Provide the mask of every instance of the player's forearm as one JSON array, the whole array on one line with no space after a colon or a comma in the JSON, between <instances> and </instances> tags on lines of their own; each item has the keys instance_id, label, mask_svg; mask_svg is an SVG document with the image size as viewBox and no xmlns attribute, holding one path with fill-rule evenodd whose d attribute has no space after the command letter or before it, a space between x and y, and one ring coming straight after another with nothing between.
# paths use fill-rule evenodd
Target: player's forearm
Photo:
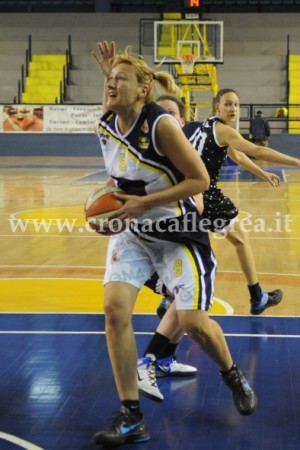
<instances>
[{"instance_id":1,"label":"player's forearm","mask_svg":"<svg viewBox=\"0 0 300 450\"><path fill-rule=\"evenodd\" d=\"M104 80L103 91L102 102L102 106L103 114L108 110L107 105L108 96L107 93L107 80L105 76Z\"/></svg>"},{"instance_id":2,"label":"player's forearm","mask_svg":"<svg viewBox=\"0 0 300 450\"><path fill-rule=\"evenodd\" d=\"M144 204L145 209L149 209L154 207L161 206L166 204L175 202L179 200L183 200L187 198L195 195L208 189L209 185L209 180L208 183L205 177L203 180L189 178L184 180L176 185L164 190L148 195L143 198Z\"/></svg>"},{"instance_id":3,"label":"player's forearm","mask_svg":"<svg viewBox=\"0 0 300 450\"><path fill-rule=\"evenodd\" d=\"M238 164L243 167L250 172L259 177L264 179L265 175L265 171L263 170L258 166L251 160L250 161L249 157L245 156L245 158L241 158Z\"/></svg>"},{"instance_id":4,"label":"player's forearm","mask_svg":"<svg viewBox=\"0 0 300 450\"><path fill-rule=\"evenodd\" d=\"M262 160L266 160L274 163L292 166L300 167L300 160L296 158L286 155L270 148L266 147L259 147L259 151L255 156L256 159Z\"/></svg>"}]
</instances>

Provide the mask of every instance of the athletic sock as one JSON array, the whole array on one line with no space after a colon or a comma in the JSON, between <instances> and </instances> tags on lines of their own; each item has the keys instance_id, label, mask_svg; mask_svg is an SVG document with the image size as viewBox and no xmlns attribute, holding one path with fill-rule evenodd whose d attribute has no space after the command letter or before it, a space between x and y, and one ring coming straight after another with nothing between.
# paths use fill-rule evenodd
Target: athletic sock
<instances>
[{"instance_id":1,"label":"athletic sock","mask_svg":"<svg viewBox=\"0 0 300 450\"><path fill-rule=\"evenodd\" d=\"M223 378L227 376L225 375L227 375L232 371L237 369L237 368L236 364L233 364L231 368L229 370L225 371L220 371L220 375L221 374Z\"/></svg>"},{"instance_id":2,"label":"athletic sock","mask_svg":"<svg viewBox=\"0 0 300 450\"><path fill-rule=\"evenodd\" d=\"M174 356L177 348L179 344L179 342L177 343L170 343L170 342L164 346L157 356L157 359L161 359L165 358L169 356Z\"/></svg>"},{"instance_id":3,"label":"athletic sock","mask_svg":"<svg viewBox=\"0 0 300 450\"><path fill-rule=\"evenodd\" d=\"M139 419L143 418L142 417L142 413L140 409L139 402L138 400L124 400L123 402L122 400L122 405L125 407L133 414Z\"/></svg>"},{"instance_id":4,"label":"athletic sock","mask_svg":"<svg viewBox=\"0 0 300 450\"><path fill-rule=\"evenodd\" d=\"M169 339L157 332L155 332L144 354L144 356L147 354L153 354L156 358L156 360L158 355L159 355L166 345L168 345L170 341Z\"/></svg>"},{"instance_id":5,"label":"athletic sock","mask_svg":"<svg viewBox=\"0 0 300 450\"><path fill-rule=\"evenodd\" d=\"M262 294L262 290L259 284L260 283L256 283L256 284L248 286L249 291L250 293L250 297L253 302L254 300L254 303L260 303Z\"/></svg>"}]
</instances>

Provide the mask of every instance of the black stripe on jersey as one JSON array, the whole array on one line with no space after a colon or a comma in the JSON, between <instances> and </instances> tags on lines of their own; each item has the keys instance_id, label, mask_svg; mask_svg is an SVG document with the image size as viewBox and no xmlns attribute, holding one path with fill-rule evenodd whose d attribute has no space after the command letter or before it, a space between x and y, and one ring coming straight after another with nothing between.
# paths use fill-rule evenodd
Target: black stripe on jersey
<instances>
[{"instance_id":1,"label":"black stripe on jersey","mask_svg":"<svg viewBox=\"0 0 300 450\"><path fill-rule=\"evenodd\" d=\"M186 245L186 250L190 255L190 259L192 259L195 266L194 273L195 278L195 282L197 285L198 296L194 298L194 305L195 309L204 310L208 311L210 309L213 296L215 273L215 261L216 260L212 259L213 255L212 253L208 256L196 245Z\"/></svg>"},{"instance_id":2,"label":"black stripe on jersey","mask_svg":"<svg viewBox=\"0 0 300 450\"><path fill-rule=\"evenodd\" d=\"M130 231L138 237L148 242L168 241L180 244L193 245L200 246L208 257L211 251L208 233L209 232L203 231L202 216L195 210L191 210L183 216L168 219L155 222L151 222L151 225L146 223L143 224L139 224L134 221L130 223Z\"/></svg>"},{"instance_id":3,"label":"black stripe on jersey","mask_svg":"<svg viewBox=\"0 0 300 450\"><path fill-rule=\"evenodd\" d=\"M125 178L112 176L116 183L118 188L122 189L125 192L131 195L147 195L146 189L145 188L146 184L144 180L130 180Z\"/></svg>"}]
</instances>

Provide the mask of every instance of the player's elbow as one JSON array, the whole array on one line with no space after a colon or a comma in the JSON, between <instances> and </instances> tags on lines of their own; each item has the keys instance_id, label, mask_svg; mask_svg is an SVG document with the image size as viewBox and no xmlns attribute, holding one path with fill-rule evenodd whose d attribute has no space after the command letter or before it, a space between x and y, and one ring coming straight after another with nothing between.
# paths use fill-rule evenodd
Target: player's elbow
<instances>
[{"instance_id":1,"label":"player's elbow","mask_svg":"<svg viewBox=\"0 0 300 450\"><path fill-rule=\"evenodd\" d=\"M229 155L230 159L234 162L239 165L242 159L239 155Z\"/></svg>"},{"instance_id":2,"label":"player's elbow","mask_svg":"<svg viewBox=\"0 0 300 450\"><path fill-rule=\"evenodd\" d=\"M209 188L210 184L210 177L208 173L207 173L205 181L205 189L203 190L207 190Z\"/></svg>"},{"instance_id":3,"label":"player's elbow","mask_svg":"<svg viewBox=\"0 0 300 450\"><path fill-rule=\"evenodd\" d=\"M197 181L199 181L199 185L200 189L199 189L198 193L203 192L209 188L210 184L210 178L208 173L206 172L204 172L201 177L202 178Z\"/></svg>"},{"instance_id":4,"label":"player's elbow","mask_svg":"<svg viewBox=\"0 0 300 450\"><path fill-rule=\"evenodd\" d=\"M193 188L191 184L191 186L194 191L194 192L189 194L193 196L199 193L201 193L209 188L210 182L210 177L208 172L204 164L203 164L199 167L197 167L193 174L189 174L193 180Z\"/></svg>"},{"instance_id":5,"label":"player's elbow","mask_svg":"<svg viewBox=\"0 0 300 450\"><path fill-rule=\"evenodd\" d=\"M264 154L264 147L259 146L255 145L255 147L254 151L250 152L252 153L247 155L250 156L256 159L257 160L263 160L265 155Z\"/></svg>"},{"instance_id":6,"label":"player's elbow","mask_svg":"<svg viewBox=\"0 0 300 450\"><path fill-rule=\"evenodd\" d=\"M264 154L259 150L260 151L256 151L254 154L250 155L254 158L256 159L254 160L264 160ZM259 147L258 147L259 149L261 148Z\"/></svg>"}]
</instances>

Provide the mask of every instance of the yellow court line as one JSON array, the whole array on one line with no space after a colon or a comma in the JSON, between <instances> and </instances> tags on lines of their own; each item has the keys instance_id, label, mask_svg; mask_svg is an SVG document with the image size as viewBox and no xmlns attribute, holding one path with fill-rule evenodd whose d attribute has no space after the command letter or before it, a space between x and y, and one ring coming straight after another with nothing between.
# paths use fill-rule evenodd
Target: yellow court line
<instances>
[{"instance_id":1,"label":"yellow court line","mask_svg":"<svg viewBox=\"0 0 300 450\"><path fill-rule=\"evenodd\" d=\"M74 312L91 313L103 313L103 307L104 289L102 280L86 279L62 279L58 278L32 279L12 279L0 280L0 312L27 312L70 313ZM145 286L140 293L134 311L136 313L155 313L162 296L155 294ZM225 315L233 314L233 310L231 306L222 300L215 298L210 314Z\"/></svg>"}]
</instances>

